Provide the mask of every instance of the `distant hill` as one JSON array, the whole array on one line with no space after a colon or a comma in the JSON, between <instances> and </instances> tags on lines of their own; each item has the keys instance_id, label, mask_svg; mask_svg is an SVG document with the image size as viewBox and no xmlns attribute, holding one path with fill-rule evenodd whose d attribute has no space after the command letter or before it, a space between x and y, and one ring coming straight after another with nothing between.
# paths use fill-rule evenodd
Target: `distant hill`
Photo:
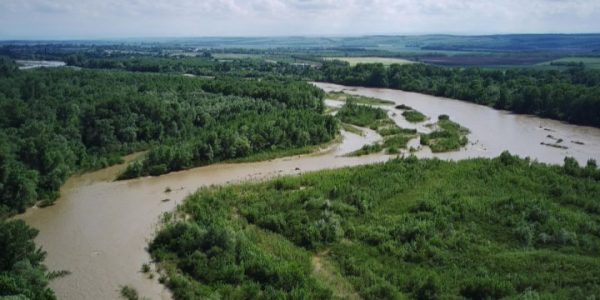
<instances>
[{"instance_id":1,"label":"distant hill","mask_svg":"<svg viewBox=\"0 0 600 300\"><path fill-rule=\"evenodd\" d=\"M145 38L102 40L44 41L0 41L0 45L13 44L36 44L45 43L76 44L80 45L91 44L113 44L118 43L151 46L162 45L208 48L255 48L259 49L272 48L284 48L357 49L373 49L406 52L433 51L446 51L503 52L547 52L570 53L600 53L600 34L510 34L506 35L488 35L472 36L450 35L385 35L344 37L340 36L306 37L299 36L281 37L201 37L179 38Z\"/></svg>"}]
</instances>

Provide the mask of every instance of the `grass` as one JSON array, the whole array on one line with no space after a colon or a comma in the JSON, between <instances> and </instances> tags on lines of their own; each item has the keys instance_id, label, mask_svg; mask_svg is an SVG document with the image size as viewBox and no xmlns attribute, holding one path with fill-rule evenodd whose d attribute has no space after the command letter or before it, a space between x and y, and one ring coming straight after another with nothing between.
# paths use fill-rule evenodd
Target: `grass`
<instances>
[{"instance_id":1,"label":"grass","mask_svg":"<svg viewBox=\"0 0 600 300\"><path fill-rule=\"evenodd\" d=\"M404 135L417 135L417 130L415 129L409 129L401 128L397 126L387 126L389 127L378 128L377 131L379 134L385 137L388 136L401 134Z\"/></svg>"},{"instance_id":2,"label":"grass","mask_svg":"<svg viewBox=\"0 0 600 300\"><path fill-rule=\"evenodd\" d=\"M360 129L356 127L353 125L345 123L341 123L341 126L343 130L353 133L357 135L363 136L364 134L364 132Z\"/></svg>"},{"instance_id":3,"label":"grass","mask_svg":"<svg viewBox=\"0 0 600 300\"><path fill-rule=\"evenodd\" d=\"M392 64L411 64L416 62L405 59L398 58L380 57L325 57L322 59L329 60L338 60L348 62L352 67L360 63L381 63L388 66Z\"/></svg>"},{"instance_id":4,"label":"grass","mask_svg":"<svg viewBox=\"0 0 600 300\"><path fill-rule=\"evenodd\" d=\"M378 153L384 150L383 146L381 144L377 143L375 144L369 145L365 145L360 149L350 153L346 155L349 156L359 156L368 155L374 153Z\"/></svg>"},{"instance_id":5,"label":"grass","mask_svg":"<svg viewBox=\"0 0 600 300\"><path fill-rule=\"evenodd\" d=\"M384 142L385 147L393 149L406 148L409 141L417 136L415 135L410 135L398 134L386 138ZM396 151L391 151L394 152L398 152Z\"/></svg>"},{"instance_id":6,"label":"grass","mask_svg":"<svg viewBox=\"0 0 600 300\"><path fill-rule=\"evenodd\" d=\"M392 101L358 95L350 95L343 92L328 92L325 98L340 101L352 101L357 104L372 105L392 105L396 103Z\"/></svg>"},{"instance_id":7,"label":"grass","mask_svg":"<svg viewBox=\"0 0 600 300\"><path fill-rule=\"evenodd\" d=\"M428 118L425 115L415 110L407 110L403 112L402 111L402 115L408 122L415 123L419 123L424 121Z\"/></svg>"},{"instance_id":8,"label":"grass","mask_svg":"<svg viewBox=\"0 0 600 300\"><path fill-rule=\"evenodd\" d=\"M432 299L523 299L586 299L600 294L600 205L600 172L592 161L582 168L572 159L567 159L564 166L550 166L504 154L497 158L459 161L419 160L413 157L373 165L310 173L295 177L285 177L266 182L201 189L185 201L174 218L159 232L148 249L167 275L166 284L173 291L175 299L215 298L312 299L346 298L356 295L364 299L396 299L409 298Z\"/></svg>"}]
</instances>

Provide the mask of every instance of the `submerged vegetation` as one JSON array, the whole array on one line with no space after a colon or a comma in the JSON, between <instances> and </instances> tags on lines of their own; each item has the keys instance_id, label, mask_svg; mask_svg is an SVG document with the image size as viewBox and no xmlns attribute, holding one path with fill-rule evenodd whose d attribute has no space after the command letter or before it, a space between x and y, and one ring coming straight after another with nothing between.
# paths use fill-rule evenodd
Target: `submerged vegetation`
<instances>
[{"instance_id":1,"label":"submerged vegetation","mask_svg":"<svg viewBox=\"0 0 600 300\"><path fill-rule=\"evenodd\" d=\"M421 134L420 144L429 146L433 152L444 152L457 150L464 146L468 143L468 139L466 135L470 132L467 129L452 121L451 121L447 115L440 115L437 122L431 126L435 129L430 134Z\"/></svg>"},{"instance_id":2,"label":"submerged vegetation","mask_svg":"<svg viewBox=\"0 0 600 300\"><path fill-rule=\"evenodd\" d=\"M468 141L467 135L469 130L450 120L447 115L439 115L437 123L429 125L434 128L431 133L426 134L418 133L416 129L407 129L398 127L392 120L388 118L386 113L383 109L362 105L358 105L352 102L348 102L340 110L337 116L344 122L350 123L359 126L368 127L378 132L384 139L383 144L366 145L349 155L354 156L360 156L380 152L387 148L387 154L395 154L400 153L400 149L406 149L409 141L420 136L420 143L430 147L433 152L444 152L455 151L466 145ZM406 110L413 113L405 116L408 121L415 122L420 122L425 120L426 116L415 110Z\"/></svg>"},{"instance_id":3,"label":"submerged vegetation","mask_svg":"<svg viewBox=\"0 0 600 300\"><path fill-rule=\"evenodd\" d=\"M387 115L384 109L378 108L370 107L372 106L358 104L351 100L349 100L338 112L336 116L343 122L363 127L369 127L379 120L383 120L387 119Z\"/></svg>"},{"instance_id":4,"label":"submerged vegetation","mask_svg":"<svg viewBox=\"0 0 600 300\"><path fill-rule=\"evenodd\" d=\"M171 218L150 245L150 252L168 276L166 283L174 293L176 299L208 298L218 296L228 298L299 299L303 298L326 299L355 294L366 299L423 298L463 298L476 299L514 297L555 298L585 298L600 294L600 260L597 255L600 250L600 206L596 198L600 193L600 172L592 160L582 169L574 159L566 159L563 167L546 165L521 159L504 153L496 159L478 159L456 162L410 158L394 160L387 163L276 179L270 182L203 189L185 201L175 218ZM332 276L327 280L317 280L323 267Z\"/></svg>"},{"instance_id":5,"label":"submerged vegetation","mask_svg":"<svg viewBox=\"0 0 600 300\"><path fill-rule=\"evenodd\" d=\"M418 111L414 110L407 110L403 112L402 115L408 122L415 123L419 123L424 121L427 119L426 116Z\"/></svg>"}]
</instances>

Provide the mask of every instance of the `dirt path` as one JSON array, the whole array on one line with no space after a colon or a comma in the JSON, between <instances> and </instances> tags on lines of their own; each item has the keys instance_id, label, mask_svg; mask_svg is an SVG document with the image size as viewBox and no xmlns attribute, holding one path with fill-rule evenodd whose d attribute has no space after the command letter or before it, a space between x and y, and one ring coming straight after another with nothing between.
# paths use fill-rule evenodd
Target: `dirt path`
<instances>
[{"instance_id":1,"label":"dirt path","mask_svg":"<svg viewBox=\"0 0 600 300\"><path fill-rule=\"evenodd\" d=\"M316 253L312 258L313 272L316 277L333 291L333 297L336 299L362 299L355 290L351 283L341 275L339 271L328 258L329 249Z\"/></svg>"}]
</instances>

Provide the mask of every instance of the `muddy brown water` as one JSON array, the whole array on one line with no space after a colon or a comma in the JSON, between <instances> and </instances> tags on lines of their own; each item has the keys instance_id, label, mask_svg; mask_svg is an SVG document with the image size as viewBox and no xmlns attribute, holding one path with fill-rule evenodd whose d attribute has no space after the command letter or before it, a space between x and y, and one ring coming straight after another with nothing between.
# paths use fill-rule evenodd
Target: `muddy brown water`
<instances>
[{"instance_id":1,"label":"muddy brown water","mask_svg":"<svg viewBox=\"0 0 600 300\"><path fill-rule=\"evenodd\" d=\"M373 163L385 161L388 157L382 154L365 157L345 157L341 155L357 150L365 144L373 143L381 138L375 132L368 130L364 136L343 132L343 142L319 153L257 162L226 164L217 164L169 174L158 177L148 177L125 181L111 181L126 165L118 166L70 178L61 189L61 196L52 207L32 208L19 217L41 232L35 241L48 252L46 264L51 270L68 270L72 274L50 282L59 299L116 299L119 295L119 285L129 285L135 287L142 296L152 299L170 299L170 294L157 280L158 276L151 280L140 271L143 264L151 260L144 249L156 229L161 214L172 210L188 195L201 187L262 179L324 169ZM168 193L164 192L167 187L173 190Z\"/></svg>"},{"instance_id":2,"label":"muddy brown water","mask_svg":"<svg viewBox=\"0 0 600 300\"><path fill-rule=\"evenodd\" d=\"M158 283L157 275L150 279L140 271L142 264L151 261L145 248L157 228L161 214L173 210L186 196L202 187L257 180L312 171L375 163L386 161L390 156L380 154L358 157L348 157L343 155L382 139L375 132L368 130L361 136L344 131L341 143L319 153L257 162L212 165L155 177L148 177L125 181L111 181L126 166L120 165L70 178L61 189L61 198L51 207L30 209L19 217L41 232L35 241L48 252L46 263L51 270L68 270L72 274L50 282L59 299L118 299L120 285L130 285L137 289L141 296L153 299L171 299L169 291ZM440 114L446 114L472 131L468 138L475 143L458 152L436 155L443 158L456 159L481 156L486 157L496 156L505 148L517 154L552 163L561 163L565 155L575 156L581 163L590 158L600 159L600 129L570 125L529 116L519 116L464 102L393 90L349 87L319 83L315 84L326 90L346 90L350 93L376 97L406 104L435 119ZM569 149L558 149L540 145L548 134L564 140ZM390 116L395 112L394 121L403 126L423 129L421 124L408 124L402 118L400 112L388 106ZM433 156L426 147L416 153L422 157ZM585 145L571 144L571 140L581 141ZM418 147L418 141L411 141L411 145ZM169 193L164 193L167 187L173 190Z\"/></svg>"},{"instance_id":3,"label":"muddy brown water","mask_svg":"<svg viewBox=\"0 0 600 300\"><path fill-rule=\"evenodd\" d=\"M580 164L585 164L589 158L600 161L600 129L591 127L573 125L554 120L545 119L529 115L518 115L484 106L462 101L410 92L388 89L356 87L352 87L326 83L313 83L324 91L343 91L350 94L379 98L410 106L428 116L430 120L416 124L407 122L401 115L402 110L397 110L392 106L379 106L397 115L391 118L400 126L406 128L415 128L422 132L427 132L426 123L435 122L440 114L447 114L453 120L468 128L471 132L468 137L470 142L466 148L459 151L435 155L436 157L452 159L461 159L477 157L497 157L502 151L507 150L522 157L529 157L545 163L562 164L565 156L571 156L577 159ZM417 157L430 157L434 155L426 148L417 153ZM559 138L563 140L559 145L568 148L565 149L547 146L540 143L555 144Z\"/></svg>"}]
</instances>

